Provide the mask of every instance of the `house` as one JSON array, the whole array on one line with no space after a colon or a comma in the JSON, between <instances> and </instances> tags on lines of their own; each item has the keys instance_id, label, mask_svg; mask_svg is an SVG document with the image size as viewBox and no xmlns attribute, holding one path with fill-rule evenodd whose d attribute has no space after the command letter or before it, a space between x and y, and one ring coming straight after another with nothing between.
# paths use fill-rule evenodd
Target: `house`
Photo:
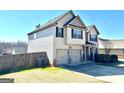
<instances>
[{"instance_id":1,"label":"house","mask_svg":"<svg viewBox=\"0 0 124 93\"><path fill-rule=\"evenodd\" d=\"M7 54L12 54L13 50L11 48L7 48L7 50L6 48L4 53Z\"/></svg>"},{"instance_id":2,"label":"house","mask_svg":"<svg viewBox=\"0 0 124 93\"><path fill-rule=\"evenodd\" d=\"M106 49L109 48L110 50L110 54L115 54L119 56L123 56L124 54L124 40L123 39L119 40L112 40L99 38L98 41L99 39L99 53L101 54L105 54L106 53Z\"/></svg>"},{"instance_id":3,"label":"house","mask_svg":"<svg viewBox=\"0 0 124 93\"><path fill-rule=\"evenodd\" d=\"M12 54L22 54L27 53L27 48L21 47L14 47L13 50Z\"/></svg>"},{"instance_id":4,"label":"house","mask_svg":"<svg viewBox=\"0 0 124 93\"><path fill-rule=\"evenodd\" d=\"M94 60L94 54L98 52L98 37L99 33L95 25L89 26L87 27L84 23L80 17L81 16L77 16L72 12L74 11L69 11L64 14L60 16L55 18L47 23L41 26L40 25L36 26L36 29L28 34L28 53L35 52L40 52L45 51L47 54L49 61L52 66L55 65L70 64L81 63Z\"/></svg>"}]
</instances>

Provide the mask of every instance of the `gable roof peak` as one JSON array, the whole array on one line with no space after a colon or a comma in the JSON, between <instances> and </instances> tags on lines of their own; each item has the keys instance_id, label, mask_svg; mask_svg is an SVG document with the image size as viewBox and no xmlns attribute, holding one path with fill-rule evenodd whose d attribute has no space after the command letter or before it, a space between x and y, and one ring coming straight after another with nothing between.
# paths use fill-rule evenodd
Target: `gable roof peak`
<instances>
[{"instance_id":1,"label":"gable roof peak","mask_svg":"<svg viewBox=\"0 0 124 93\"><path fill-rule=\"evenodd\" d=\"M96 30L98 35L100 34L96 26L94 25L90 25L87 27L89 32L92 28L96 28L94 29Z\"/></svg>"}]
</instances>

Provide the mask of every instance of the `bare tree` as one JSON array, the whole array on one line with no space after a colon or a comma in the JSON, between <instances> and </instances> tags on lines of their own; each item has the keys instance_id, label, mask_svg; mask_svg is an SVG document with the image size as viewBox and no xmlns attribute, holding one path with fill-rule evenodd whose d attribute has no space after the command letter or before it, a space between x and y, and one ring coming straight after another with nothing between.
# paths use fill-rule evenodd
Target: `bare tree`
<instances>
[{"instance_id":1,"label":"bare tree","mask_svg":"<svg viewBox=\"0 0 124 93\"><path fill-rule=\"evenodd\" d=\"M104 40L104 42L105 54L108 54L109 55L112 49L113 45L111 41L112 40Z\"/></svg>"}]
</instances>

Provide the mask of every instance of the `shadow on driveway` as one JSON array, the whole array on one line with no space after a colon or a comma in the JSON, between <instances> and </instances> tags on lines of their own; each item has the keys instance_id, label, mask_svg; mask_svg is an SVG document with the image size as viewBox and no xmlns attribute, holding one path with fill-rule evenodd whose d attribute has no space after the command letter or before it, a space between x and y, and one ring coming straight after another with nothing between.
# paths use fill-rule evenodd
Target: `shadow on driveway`
<instances>
[{"instance_id":1,"label":"shadow on driveway","mask_svg":"<svg viewBox=\"0 0 124 93\"><path fill-rule=\"evenodd\" d=\"M97 77L98 76L105 76L120 75L124 75L124 68L109 67L109 66L98 65L95 63L86 63L88 64L84 64L72 65L63 65L61 66L62 68L77 72L83 73L93 76Z\"/></svg>"}]
</instances>

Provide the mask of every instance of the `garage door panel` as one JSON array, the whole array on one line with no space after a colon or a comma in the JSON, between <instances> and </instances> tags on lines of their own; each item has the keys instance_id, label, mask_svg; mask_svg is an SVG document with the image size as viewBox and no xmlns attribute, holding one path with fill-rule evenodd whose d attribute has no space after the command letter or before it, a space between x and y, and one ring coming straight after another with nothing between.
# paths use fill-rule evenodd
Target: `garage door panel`
<instances>
[{"instance_id":1,"label":"garage door panel","mask_svg":"<svg viewBox=\"0 0 124 93\"><path fill-rule=\"evenodd\" d=\"M62 50L57 50L56 55L56 57L57 65L66 64L68 63L68 50L64 49Z\"/></svg>"},{"instance_id":2,"label":"garage door panel","mask_svg":"<svg viewBox=\"0 0 124 93\"><path fill-rule=\"evenodd\" d=\"M71 63L79 63L80 61L81 55L80 51L81 53L80 49L74 49L72 50L71 51Z\"/></svg>"}]
</instances>

